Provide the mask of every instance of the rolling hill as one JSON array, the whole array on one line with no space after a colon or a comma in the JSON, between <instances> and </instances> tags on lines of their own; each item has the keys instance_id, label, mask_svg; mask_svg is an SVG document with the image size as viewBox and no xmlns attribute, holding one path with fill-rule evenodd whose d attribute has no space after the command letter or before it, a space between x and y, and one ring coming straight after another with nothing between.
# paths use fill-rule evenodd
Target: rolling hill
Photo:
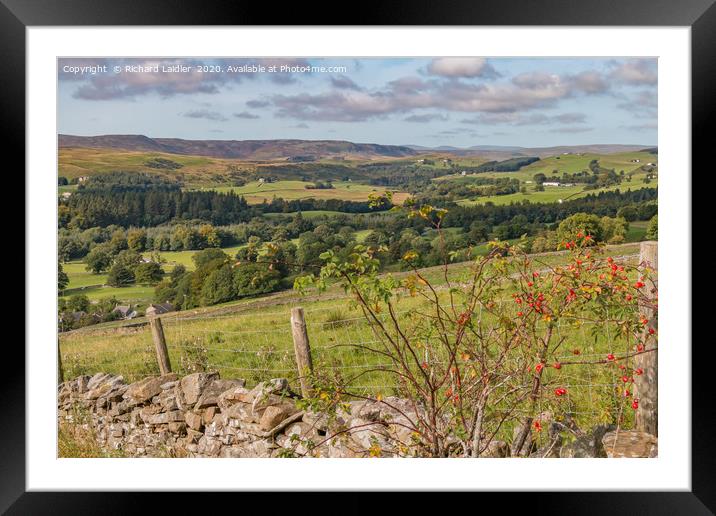
<instances>
[{"instance_id":1,"label":"rolling hill","mask_svg":"<svg viewBox=\"0 0 716 516\"><path fill-rule=\"evenodd\" d=\"M80 136L60 134L58 138L59 149L73 148L110 149L128 151L157 152L171 154L198 156L223 159L234 159L256 161L288 159L311 161L322 158L341 157L345 159L366 159L407 157L417 155L418 151L405 146L399 146L359 143L344 141L318 140L188 140L173 138L152 138L141 135L118 135Z\"/></svg>"}]
</instances>

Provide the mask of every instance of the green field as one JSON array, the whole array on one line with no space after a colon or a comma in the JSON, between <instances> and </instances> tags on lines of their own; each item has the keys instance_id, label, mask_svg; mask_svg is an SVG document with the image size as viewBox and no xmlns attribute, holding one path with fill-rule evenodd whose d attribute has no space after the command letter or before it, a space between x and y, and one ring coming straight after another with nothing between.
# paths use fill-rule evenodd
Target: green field
<instances>
[{"instance_id":1,"label":"green field","mask_svg":"<svg viewBox=\"0 0 716 516\"><path fill-rule=\"evenodd\" d=\"M285 200L292 200L313 198L318 199L338 199L352 201L367 201L371 194L382 194L387 190L379 187L346 181L339 181L333 182L334 189L307 189L314 183L301 181L283 180L269 183L252 182L240 187L231 186L219 187L207 187L202 189L223 192L232 191L238 195L242 195L249 204L259 204L265 202L269 202L274 198L281 198ZM396 202L402 202L408 195L404 193L396 192L394 198Z\"/></svg>"},{"instance_id":2,"label":"green field","mask_svg":"<svg viewBox=\"0 0 716 516\"><path fill-rule=\"evenodd\" d=\"M85 295L92 301L96 301L102 298L114 296L121 301L142 304L150 302L154 295L154 287L150 285L134 285L118 288L105 285L107 278L107 274L93 274L86 271L84 262L78 261L63 263L63 269L70 281L62 297L68 297L75 294ZM194 270L194 264L191 258L198 251L168 251L159 253L164 262L162 266L165 272L170 272L177 265L181 264L189 270ZM224 252L233 257L242 246L223 248ZM147 257L152 253L144 253Z\"/></svg>"},{"instance_id":3,"label":"green field","mask_svg":"<svg viewBox=\"0 0 716 516\"><path fill-rule=\"evenodd\" d=\"M347 379L355 392L390 394L396 393L394 377L388 373L368 370L380 365L385 359L351 345L377 342L373 330L338 286L332 286L323 294L302 296L295 292L285 292L256 299L243 300L213 307L168 314L162 318L173 369L181 374L197 370L218 371L223 378L244 378L251 384L273 377L287 377L295 386L296 374L289 317L291 306L304 307L315 369L339 371ZM63 366L67 377L101 371L122 374L130 381L158 372L150 331L141 318L131 322L131 327L125 322L108 323L61 334L60 341ZM570 388L570 402L580 409L574 413L580 424L591 424L608 420L610 416L609 394L613 388L613 373L604 368L574 368L554 380ZM572 349L580 349L583 357L601 356L613 349L608 337L595 339L588 326L566 322L557 327L558 334L568 336L569 344L560 360L569 358ZM418 311L426 309L428 305L420 296L402 295L396 305L400 320L409 328ZM636 264L637 243L611 247L607 252L625 262ZM437 286L440 298L447 302L448 293L441 266L421 271ZM539 268L565 263L565 253L536 254L533 261ZM462 281L467 270L467 264L456 264L449 267L449 281ZM508 299L510 292L508 288L498 299Z\"/></svg>"},{"instance_id":4,"label":"green field","mask_svg":"<svg viewBox=\"0 0 716 516\"><path fill-rule=\"evenodd\" d=\"M464 205L481 204L488 202L500 205L526 200L537 203L549 203L582 197L589 194L618 189L624 191L658 186L658 179L652 179L648 185L643 182L647 173L639 168L648 163L658 163L657 156L644 152L631 152L601 155L585 153L556 156L543 159L514 172L489 172L477 174L443 176L434 180L439 181L469 182L471 177L516 178L527 188L527 193L520 193L498 196L464 199L457 202ZM544 192L535 192L533 178L535 174L542 173L549 177L556 173L559 177L565 172L572 173L588 170L589 162L597 158L601 167L614 170L618 173L624 169L625 175L632 174L632 181L624 180L621 184L597 190L585 190L583 185L566 187L546 186ZM633 159L640 159L639 163L632 162Z\"/></svg>"}]
</instances>

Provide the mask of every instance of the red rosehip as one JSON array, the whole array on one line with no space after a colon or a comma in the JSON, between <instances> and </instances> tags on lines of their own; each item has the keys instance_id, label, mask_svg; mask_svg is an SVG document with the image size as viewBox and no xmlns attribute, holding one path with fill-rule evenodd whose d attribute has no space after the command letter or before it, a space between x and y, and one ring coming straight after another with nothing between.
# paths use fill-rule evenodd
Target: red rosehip
<instances>
[{"instance_id":1,"label":"red rosehip","mask_svg":"<svg viewBox=\"0 0 716 516\"><path fill-rule=\"evenodd\" d=\"M639 406L639 404L638 400L635 399L632 403L631 405L634 410L637 410Z\"/></svg>"},{"instance_id":2,"label":"red rosehip","mask_svg":"<svg viewBox=\"0 0 716 516\"><path fill-rule=\"evenodd\" d=\"M637 368L634 372L634 374L638 375L642 375L643 373L643 369L641 368Z\"/></svg>"},{"instance_id":3,"label":"red rosehip","mask_svg":"<svg viewBox=\"0 0 716 516\"><path fill-rule=\"evenodd\" d=\"M539 363L535 365L535 370L538 374L543 369L544 365L541 363Z\"/></svg>"},{"instance_id":4,"label":"red rosehip","mask_svg":"<svg viewBox=\"0 0 716 516\"><path fill-rule=\"evenodd\" d=\"M623 376L622 379L623 383L627 383L629 379L628 378L627 376Z\"/></svg>"},{"instance_id":5,"label":"red rosehip","mask_svg":"<svg viewBox=\"0 0 716 516\"><path fill-rule=\"evenodd\" d=\"M539 432L542 430L542 426L540 422L537 420L535 420L533 425L536 431Z\"/></svg>"},{"instance_id":6,"label":"red rosehip","mask_svg":"<svg viewBox=\"0 0 716 516\"><path fill-rule=\"evenodd\" d=\"M655 334L655 332L654 328L649 328L648 331L649 334L651 335Z\"/></svg>"},{"instance_id":7,"label":"red rosehip","mask_svg":"<svg viewBox=\"0 0 716 516\"><path fill-rule=\"evenodd\" d=\"M554 368L559 370L562 367L560 362L555 362L553 365Z\"/></svg>"},{"instance_id":8,"label":"red rosehip","mask_svg":"<svg viewBox=\"0 0 716 516\"><path fill-rule=\"evenodd\" d=\"M608 354L606 358L610 361L614 361L615 360L615 356L614 355L610 353L611 354Z\"/></svg>"}]
</instances>

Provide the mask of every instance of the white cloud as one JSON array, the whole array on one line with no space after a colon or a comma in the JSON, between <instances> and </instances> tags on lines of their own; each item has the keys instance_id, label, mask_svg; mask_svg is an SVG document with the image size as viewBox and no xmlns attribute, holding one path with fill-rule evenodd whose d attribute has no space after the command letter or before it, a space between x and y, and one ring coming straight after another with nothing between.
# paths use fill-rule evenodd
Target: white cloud
<instances>
[{"instance_id":1,"label":"white cloud","mask_svg":"<svg viewBox=\"0 0 716 516\"><path fill-rule=\"evenodd\" d=\"M474 78L478 77L485 78L494 78L500 76L497 72L488 62L486 58L480 57L446 57L433 59L429 64L427 68L427 74L452 78Z\"/></svg>"}]
</instances>

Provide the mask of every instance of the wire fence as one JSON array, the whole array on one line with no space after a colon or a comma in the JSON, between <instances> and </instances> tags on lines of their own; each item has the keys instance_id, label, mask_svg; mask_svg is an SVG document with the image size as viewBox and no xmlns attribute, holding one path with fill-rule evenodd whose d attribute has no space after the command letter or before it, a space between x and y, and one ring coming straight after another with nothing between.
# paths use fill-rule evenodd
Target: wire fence
<instances>
[{"instance_id":1,"label":"wire fence","mask_svg":"<svg viewBox=\"0 0 716 516\"><path fill-rule=\"evenodd\" d=\"M218 372L222 378L243 378L250 385L272 378L284 377L296 390L300 383L290 319L290 307L282 310L194 319L181 312L165 314L161 317L171 368L180 375L198 372ZM401 395L401 386L395 362L383 353L384 340L373 323L357 311L329 307L305 311L305 323L314 369L326 376L339 376L348 390L358 395ZM101 371L124 375L126 381L134 381L160 373L154 342L149 327L145 325L108 338L101 335L77 334L61 343L61 358L65 379ZM549 368L543 374L543 389L565 388L568 393L560 402L568 404L573 415L599 421L614 418L614 394L625 388L614 369L594 365ZM556 361L600 362L610 353L619 353L608 323L599 323L604 331L592 332L595 323L564 320L555 326L555 342L563 342L555 357ZM394 314L402 325L408 327L423 315L416 309L405 309ZM516 356L508 366L529 371L534 365L534 357ZM381 314L378 319L385 324L392 322L387 314ZM540 398L538 412L549 409Z\"/></svg>"}]
</instances>

